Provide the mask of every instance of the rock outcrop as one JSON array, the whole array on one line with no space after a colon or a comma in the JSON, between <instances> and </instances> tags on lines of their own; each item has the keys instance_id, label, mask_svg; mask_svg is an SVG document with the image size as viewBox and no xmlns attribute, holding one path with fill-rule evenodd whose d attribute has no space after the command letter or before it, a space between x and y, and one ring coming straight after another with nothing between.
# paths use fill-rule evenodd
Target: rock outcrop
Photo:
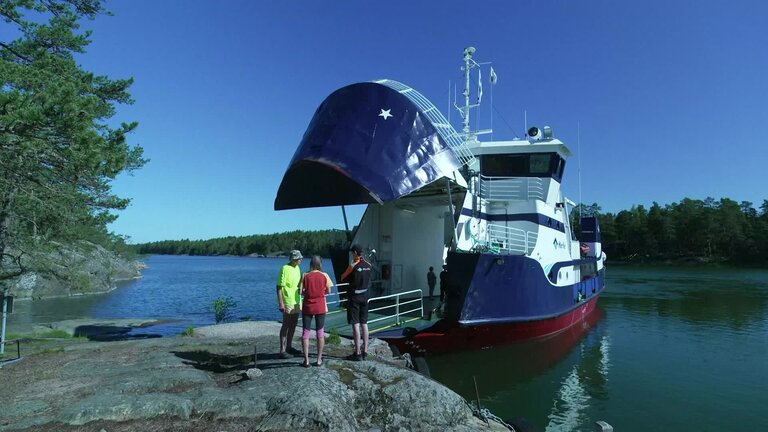
<instances>
[{"instance_id":1,"label":"rock outcrop","mask_svg":"<svg viewBox=\"0 0 768 432\"><path fill-rule=\"evenodd\" d=\"M139 277L144 263L127 259L99 245L83 241L70 245L56 245L55 251L37 252L25 260L25 265L29 266L30 270L10 283L11 294L20 299L56 297L106 292L115 288L118 282Z\"/></svg>"},{"instance_id":2,"label":"rock outcrop","mask_svg":"<svg viewBox=\"0 0 768 432\"><path fill-rule=\"evenodd\" d=\"M474 416L468 403L457 394L438 383L402 366L402 361L380 354L361 362L344 360L351 348L344 345L328 345L323 366L306 368L300 366L301 358L278 359L276 334L263 334L275 330L275 323L242 323L259 335L242 339L234 325L213 337L204 329L199 329L194 336L105 343L97 342L71 344L58 351L33 355L2 369L3 384L0 388L0 430L86 431L171 430L283 431L294 430L325 431L459 431L508 430L498 423L487 424ZM259 353L254 363L254 346ZM382 344L374 352L381 353Z\"/></svg>"}]
</instances>

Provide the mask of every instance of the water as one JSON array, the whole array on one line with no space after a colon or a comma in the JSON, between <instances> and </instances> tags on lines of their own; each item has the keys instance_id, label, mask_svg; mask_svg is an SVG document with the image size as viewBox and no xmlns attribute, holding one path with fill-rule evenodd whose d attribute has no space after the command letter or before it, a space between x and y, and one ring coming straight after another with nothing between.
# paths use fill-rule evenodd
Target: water
<instances>
[{"instance_id":1,"label":"water","mask_svg":"<svg viewBox=\"0 0 768 432\"><path fill-rule=\"evenodd\" d=\"M615 266L608 269L606 290L599 302L598 312L588 323L545 340L532 341L490 350L430 358L429 365L433 376L470 400L476 400L474 376L482 405L503 418L522 416L546 431L592 430L593 421L605 420L618 431L651 431L660 430L739 431L768 430L768 419L764 415L768 400L768 270L685 269Z\"/></svg>"},{"instance_id":2,"label":"water","mask_svg":"<svg viewBox=\"0 0 768 432\"><path fill-rule=\"evenodd\" d=\"M598 310L587 322L549 338L494 349L429 358L432 376L470 400L475 400L474 375L482 405L503 418L523 416L543 430L592 431L594 420L606 420L618 431L694 430L707 431L723 430L736 431L768 430L768 417L763 415L768 399L768 271L759 270L655 268L611 266L607 272L607 288L598 304ZM187 327L213 324L212 301L226 295L236 300L235 317L249 316L253 319L279 319L275 294L276 275L284 259L152 256L142 279L130 282L109 294L18 303L11 326L81 317L122 318L151 317L178 321L144 330L175 335Z\"/></svg>"},{"instance_id":3,"label":"water","mask_svg":"<svg viewBox=\"0 0 768 432\"><path fill-rule=\"evenodd\" d=\"M166 324L135 330L134 333L155 333L165 335L178 334L190 325L195 327L214 324L214 315L211 307L214 300L220 297L230 297L238 304L232 310L233 319L276 320L281 317L277 307L276 282L280 267L287 262L285 258L201 257L154 255L146 260L147 268L143 272L143 277L126 283L109 293L79 297L16 302L16 312L11 319L11 332L16 328L25 328L32 324L86 317L115 319L120 318L154 318L172 321ZM332 276L330 261L325 260L322 268ZM304 260L301 268L308 271L308 260Z\"/></svg>"}]
</instances>

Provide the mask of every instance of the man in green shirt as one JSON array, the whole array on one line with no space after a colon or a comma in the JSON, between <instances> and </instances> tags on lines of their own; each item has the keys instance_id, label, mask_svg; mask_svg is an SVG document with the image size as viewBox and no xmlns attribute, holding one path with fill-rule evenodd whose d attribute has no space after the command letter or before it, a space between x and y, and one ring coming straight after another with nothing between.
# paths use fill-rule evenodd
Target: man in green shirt
<instances>
[{"instance_id":1,"label":"man in green shirt","mask_svg":"<svg viewBox=\"0 0 768 432\"><path fill-rule=\"evenodd\" d=\"M290 261L286 264L282 266L277 283L277 297L279 309L282 314L282 325L280 331L280 349L279 356L284 359L291 358L293 354L300 354L300 352L291 347L301 307L299 296L299 284L301 277L301 271L299 265L303 257L297 249L290 252Z\"/></svg>"}]
</instances>

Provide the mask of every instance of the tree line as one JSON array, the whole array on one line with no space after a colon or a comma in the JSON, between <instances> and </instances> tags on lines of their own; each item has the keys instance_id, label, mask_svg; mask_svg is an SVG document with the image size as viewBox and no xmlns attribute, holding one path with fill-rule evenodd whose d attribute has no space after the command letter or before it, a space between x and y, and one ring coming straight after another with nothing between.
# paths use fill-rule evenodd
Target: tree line
<instances>
[{"instance_id":1,"label":"tree line","mask_svg":"<svg viewBox=\"0 0 768 432\"><path fill-rule=\"evenodd\" d=\"M233 236L204 240L170 240L139 244L135 246L136 253L145 254L191 255L214 256L225 255L246 256L250 255L281 256L288 255L290 250L297 249L305 256L318 255L329 258L332 249L343 245L346 241L346 234L339 230L329 230L307 231L297 230L283 233L243 236Z\"/></svg>"},{"instance_id":2,"label":"tree line","mask_svg":"<svg viewBox=\"0 0 768 432\"><path fill-rule=\"evenodd\" d=\"M579 233L579 216L597 216L601 229L603 249L611 260L641 261L654 261L670 259L701 258L749 263L768 262L768 200L764 200L758 211L750 202L737 202L727 198L698 200L686 198L678 202L662 206L655 201L648 210L642 204L614 213L603 213L599 204L581 205L571 213L574 232ZM292 249L299 249L305 256L316 254L327 257L333 249L344 244L346 237L344 231L334 230L292 231L275 234L217 238L208 240L170 240L135 245L135 250L142 254L207 255L263 255L267 256L286 255Z\"/></svg>"},{"instance_id":3,"label":"tree line","mask_svg":"<svg viewBox=\"0 0 768 432\"><path fill-rule=\"evenodd\" d=\"M652 261L687 258L703 258L744 263L768 263L768 200L764 200L757 210L752 203L747 201L737 202L728 198L715 199L710 197L703 200L685 198L678 202L662 206L655 202L647 209L641 204L616 213L602 213L599 204L579 207L583 215L596 215L600 224L603 246L610 259L633 261ZM572 214L576 227L579 211L578 207Z\"/></svg>"}]
</instances>

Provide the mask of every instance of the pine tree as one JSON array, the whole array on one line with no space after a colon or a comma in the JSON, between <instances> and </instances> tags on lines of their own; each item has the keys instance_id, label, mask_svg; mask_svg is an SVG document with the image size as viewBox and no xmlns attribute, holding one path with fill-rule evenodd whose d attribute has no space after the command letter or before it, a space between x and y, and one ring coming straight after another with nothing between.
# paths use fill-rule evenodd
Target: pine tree
<instances>
[{"instance_id":1,"label":"pine tree","mask_svg":"<svg viewBox=\"0 0 768 432\"><path fill-rule=\"evenodd\" d=\"M0 0L0 15L6 30L0 38L0 282L17 276L25 270L24 255L28 250L57 241L77 239L87 230L102 234L106 233L106 224L116 218L108 211L126 208L129 201L111 193L110 181L120 173L133 171L144 165L141 146L129 146L125 136L137 127L137 122L123 123L116 128L107 121L114 116L116 104L132 104L128 89L133 79L112 79L86 71L75 62L75 55L83 54L90 41L90 31L80 31L79 21L107 13L99 0Z\"/></svg>"}]
</instances>

